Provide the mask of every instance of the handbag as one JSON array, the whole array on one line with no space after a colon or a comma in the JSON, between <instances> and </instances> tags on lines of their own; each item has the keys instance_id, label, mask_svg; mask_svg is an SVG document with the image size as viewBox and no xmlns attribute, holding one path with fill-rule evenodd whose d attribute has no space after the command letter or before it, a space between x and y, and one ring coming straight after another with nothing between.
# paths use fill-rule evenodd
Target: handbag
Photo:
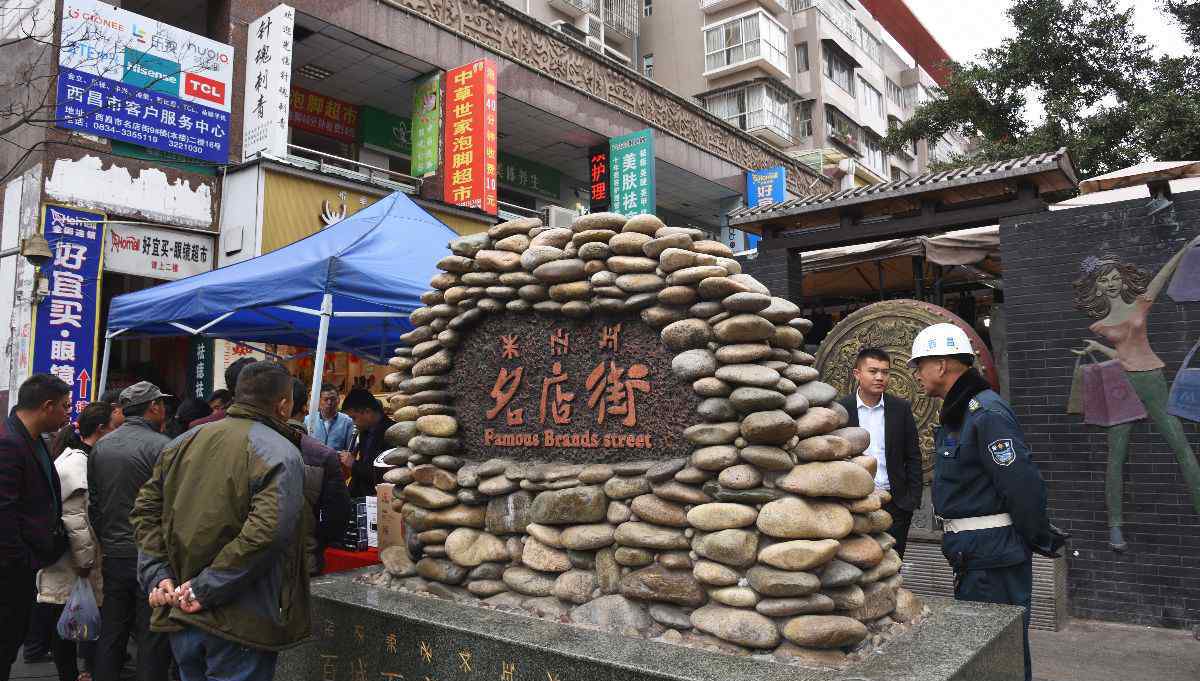
<instances>
[{"instance_id":1,"label":"handbag","mask_svg":"<svg viewBox=\"0 0 1200 681\"><path fill-rule=\"evenodd\" d=\"M1066 410L1066 414L1084 414L1083 401L1083 395L1084 391L1083 382L1083 367L1082 365L1083 355L1080 355L1075 362L1072 379ZM1089 352L1088 357L1092 357Z\"/></svg>"},{"instance_id":2,"label":"handbag","mask_svg":"<svg viewBox=\"0 0 1200 681\"><path fill-rule=\"evenodd\" d=\"M1200 340L1189 351L1176 375L1170 391L1167 408L1168 414L1194 421L1200 421L1200 368L1189 368L1192 358L1200 347Z\"/></svg>"},{"instance_id":3,"label":"handbag","mask_svg":"<svg viewBox=\"0 0 1200 681\"><path fill-rule=\"evenodd\" d=\"M1191 247L1185 254L1179 264L1166 291L1173 301L1180 303L1200 301L1200 247Z\"/></svg>"},{"instance_id":4,"label":"handbag","mask_svg":"<svg viewBox=\"0 0 1200 681\"><path fill-rule=\"evenodd\" d=\"M1145 408L1135 391L1119 361L1114 359L1102 362L1083 365L1083 413L1085 423L1106 427L1140 420L1148 416Z\"/></svg>"},{"instance_id":5,"label":"handbag","mask_svg":"<svg viewBox=\"0 0 1200 681\"><path fill-rule=\"evenodd\" d=\"M81 642L98 640L100 633L101 622L100 614L90 582L84 578L77 578L57 623L57 633L63 640Z\"/></svg>"}]
</instances>

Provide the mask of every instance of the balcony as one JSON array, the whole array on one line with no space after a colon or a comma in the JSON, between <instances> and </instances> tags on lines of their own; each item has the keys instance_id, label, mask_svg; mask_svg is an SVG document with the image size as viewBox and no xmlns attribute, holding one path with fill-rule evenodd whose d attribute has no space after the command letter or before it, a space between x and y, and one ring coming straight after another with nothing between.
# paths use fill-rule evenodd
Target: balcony
<instances>
[{"instance_id":1,"label":"balcony","mask_svg":"<svg viewBox=\"0 0 1200 681\"><path fill-rule=\"evenodd\" d=\"M778 147L784 148L792 146L796 142L790 113L791 107L785 95L777 87L761 82L757 84L721 92L705 97L704 105L707 110L734 126Z\"/></svg>"},{"instance_id":2,"label":"balcony","mask_svg":"<svg viewBox=\"0 0 1200 681\"><path fill-rule=\"evenodd\" d=\"M574 17L580 17L590 14L599 14L599 0L548 0L550 6L566 15Z\"/></svg>"},{"instance_id":3,"label":"balcony","mask_svg":"<svg viewBox=\"0 0 1200 681\"><path fill-rule=\"evenodd\" d=\"M785 148L793 145L795 141L792 134L792 126L787 117L765 110L750 112L744 115L745 123L743 129L747 132L778 147ZM736 121L729 121L737 125Z\"/></svg>"},{"instance_id":4,"label":"balcony","mask_svg":"<svg viewBox=\"0 0 1200 681\"><path fill-rule=\"evenodd\" d=\"M705 69L703 76L711 78L757 67L782 80L789 80L791 76L788 65L786 29L767 12L760 10L751 14L718 24L704 27Z\"/></svg>"},{"instance_id":5,"label":"balcony","mask_svg":"<svg viewBox=\"0 0 1200 681\"><path fill-rule=\"evenodd\" d=\"M699 6L702 12L707 13L712 13L742 4L746 3L748 0L699 0ZM787 11L786 0L757 0L757 3L764 8L774 13L781 13Z\"/></svg>"},{"instance_id":6,"label":"balcony","mask_svg":"<svg viewBox=\"0 0 1200 681\"><path fill-rule=\"evenodd\" d=\"M603 14L606 30L606 38L615 42L621 44L638 37L641 6L641 0L603 0Z\"/></svg>"}]
</instances>

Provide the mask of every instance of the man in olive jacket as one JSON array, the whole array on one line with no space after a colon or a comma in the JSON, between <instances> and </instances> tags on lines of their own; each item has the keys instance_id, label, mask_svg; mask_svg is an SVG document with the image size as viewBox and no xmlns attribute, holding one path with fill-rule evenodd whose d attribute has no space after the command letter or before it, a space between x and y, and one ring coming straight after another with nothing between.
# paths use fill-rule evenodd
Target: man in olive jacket
<instances>
[{"instance_id":1,"label":"man in olive jacket","mask_svg":"<svg viewBox=\"0 0 1200 681\"><path fill-rule=\"evenodd\" d=\"M139 577L154 611L152 629L168 632L182 681L209 679L264 681L273 678L277 652L302 641L310 632L309 586L304 554L305 538L311 531L311 515L304 512L304 465L297 447L298 434L285 423L292 409L292 380L285 368L271 361L248 365L239 376L235 399L224 419L192 429L167 445L135 504L132 518L139 550Z\"/></svg>"}]
</instances>

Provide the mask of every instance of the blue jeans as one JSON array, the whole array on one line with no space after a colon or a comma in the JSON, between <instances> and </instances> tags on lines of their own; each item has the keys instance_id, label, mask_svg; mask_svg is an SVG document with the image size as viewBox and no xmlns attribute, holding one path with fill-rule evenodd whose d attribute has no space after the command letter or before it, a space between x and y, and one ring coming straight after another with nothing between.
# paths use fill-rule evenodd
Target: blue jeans
<instances>
[{"instance_id":1,"label":"blue jeans","mask_svg":"<svg viewBox=\"0 0 1200 681\"><path fill-rule=\"evenodd\" d=\"M250 648L207 633L192 627L185 627L182 631L170 633L170 642L180 674L180 681L272 681L278 653Z\"/></svg>"}]
</instances>

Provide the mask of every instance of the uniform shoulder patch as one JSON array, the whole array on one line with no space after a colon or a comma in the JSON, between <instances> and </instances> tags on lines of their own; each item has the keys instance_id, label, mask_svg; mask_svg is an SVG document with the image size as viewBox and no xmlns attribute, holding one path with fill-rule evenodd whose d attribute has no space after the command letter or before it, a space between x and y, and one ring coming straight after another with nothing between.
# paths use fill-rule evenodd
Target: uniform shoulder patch
<instances>
[{"instance_id":1,"label":"uniform shoulder patch","mask_svg":"<svg viewBox=\"0 0 1200 681\"><path fill-rule=\"evenodd\" d=\"M969 400L968 406L969 410L973 412L981 408L981 404L974 397Z\"/></svg>"},{"instance_id":2,"label":"uniform shoulder patch","mask_svg":"<svg viewBox=\"0 0 1200 681\"><path fill-rule=\"evenodd\" d=\"M1012 439L1006 438L996 440L990 443L988 447L990 453L993 461L1000 466L1010 466L1015 460L1016 454Z\"/></svg>"}]
</instances>

